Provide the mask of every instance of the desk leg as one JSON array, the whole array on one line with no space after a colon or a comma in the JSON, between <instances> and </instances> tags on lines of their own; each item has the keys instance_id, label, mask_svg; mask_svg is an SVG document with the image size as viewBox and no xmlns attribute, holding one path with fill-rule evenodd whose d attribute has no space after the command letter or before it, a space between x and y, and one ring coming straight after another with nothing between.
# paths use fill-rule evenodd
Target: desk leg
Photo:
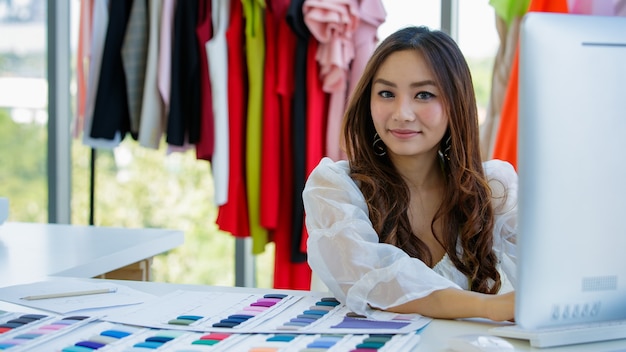
<instances>
[{"instance_id":1,"label":"desk leg","mask_svg":"<svg viewBox=\"0 0 626 352\"><path fill-rule=\"evenodd\" d=\"M148 258L129 265L101 275L100 275L95 278L106 279L126 280L141 281L151 281L151 268L152 258Z\"/></svg>"}]
</instances>

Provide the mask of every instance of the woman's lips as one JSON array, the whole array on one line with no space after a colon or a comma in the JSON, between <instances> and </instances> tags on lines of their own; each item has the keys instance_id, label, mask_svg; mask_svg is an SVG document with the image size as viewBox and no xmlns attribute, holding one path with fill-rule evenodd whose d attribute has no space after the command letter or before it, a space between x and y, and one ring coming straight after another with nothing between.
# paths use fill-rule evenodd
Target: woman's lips
<instances>
[{"instance_id":1,"label":"woman's lips","mask_svg":"<svg viewBox=\"0 0 626 352\"><path fill-rule=\"evenodd\" d=\"M407 139L415 136L421 133L421 132L413 130L397 129L393 129L388 131L394 136L401 139Z\"/></svg>"}]
</instances>

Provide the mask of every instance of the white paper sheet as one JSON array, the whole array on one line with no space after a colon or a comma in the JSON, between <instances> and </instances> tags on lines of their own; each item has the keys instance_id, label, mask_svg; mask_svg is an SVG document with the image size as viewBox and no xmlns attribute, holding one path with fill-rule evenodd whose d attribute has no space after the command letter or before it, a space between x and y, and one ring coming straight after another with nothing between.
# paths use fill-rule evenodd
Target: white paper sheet
<instances>
[{"instance_id":1,"label":"white paper sheet","mask_svg":"<svg viewBox=\"0 0 626 352\"><path fill-rule=\"evenodd\" d=\"M126 286L106 282L104 283L96 283L71 279L73 280L53 279L55 280L42 281L33 283L10 286L0 288L0 300L15 304L62 314L66 314L83 310L92 310L96 309L117 307L143 303L154 298L156 296L132 289ZM100 289L113 289L115 292L55 298L32 300L25 299L23 297L69 292L96 290Z\"/></svg>"}]
</instances>

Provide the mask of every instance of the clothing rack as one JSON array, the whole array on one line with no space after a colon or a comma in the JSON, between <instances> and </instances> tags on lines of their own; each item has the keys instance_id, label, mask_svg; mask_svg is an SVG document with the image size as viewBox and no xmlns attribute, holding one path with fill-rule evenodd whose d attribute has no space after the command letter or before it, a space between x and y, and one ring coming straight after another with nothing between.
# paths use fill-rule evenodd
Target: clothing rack
<instances>
[{"instance_id":1,"label":"clothing rack","mask_svg":"<svg viewBox=\"0 0 626 352\"><path fill-rule=\"evenodd\" d=\"M97 157L96 149L92 147L90 151L90 179L89 202L89 225L95 225L94 217L95 217L95 171L96 155Z\"/></svg>"}]
</instances>

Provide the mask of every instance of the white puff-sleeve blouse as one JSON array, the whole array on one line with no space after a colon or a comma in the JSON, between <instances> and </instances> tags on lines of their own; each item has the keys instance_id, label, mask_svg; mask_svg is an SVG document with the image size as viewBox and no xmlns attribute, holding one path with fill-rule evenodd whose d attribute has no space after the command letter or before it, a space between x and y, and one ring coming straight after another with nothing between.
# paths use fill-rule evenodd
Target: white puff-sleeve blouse
<instances>
[{"instance_id":1,"label":"white puff-sleeve blouse","mask_svg":"<svg viewBox=\"0 0 626 352\"><path fill-rule=\"evenodd\" d=\"M348 161L335 161L325 157L309 176L303 194L308 235L307 248L309 265L334 295L356 313L371 316L379 316L383 313L370 307L377 307L383 310L426 296L434 291L446 288L468 289L468 279L456 269L447 255L432 268L418 259L411 257L394 245L379 243L379 238L370 221L365 200L358 186L349 174ZM482 163L492 191L495 214L494 239L494 251L499 259L498 269L502 278L501 293L513 290L515 286L517 210L517 175L511 164L497 159Z\"/></svg>"}]
</instances>

